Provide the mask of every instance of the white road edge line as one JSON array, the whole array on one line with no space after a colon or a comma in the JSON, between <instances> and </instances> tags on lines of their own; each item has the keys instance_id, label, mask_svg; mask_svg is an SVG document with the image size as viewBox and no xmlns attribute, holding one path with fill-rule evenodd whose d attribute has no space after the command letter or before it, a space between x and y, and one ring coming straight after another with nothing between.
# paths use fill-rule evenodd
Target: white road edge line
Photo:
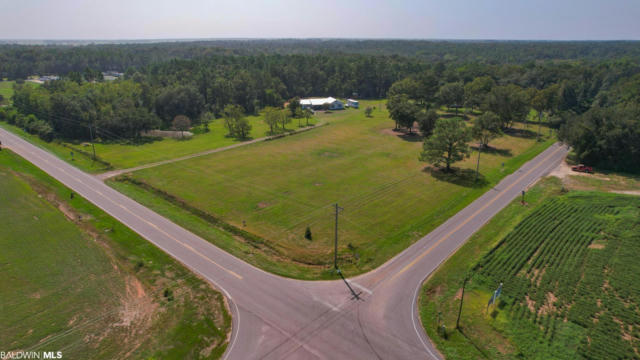
<instances>
[{"instance_id":1,"label":"white road edge line","mask_svg":"<svg viewBox=\"0 0 640 360\"><path fill-rule=\"evenodd\" d=\"M374 294L373 293L373 291L359 284L354 281L350 280L347 279L346 281L350 284L365 292L370 295Z\"/></svg>"},{"instance_id":2,"label":"white road edge line","mask_svg":"<svg viewBox=\"0 0 640 360\"><path fill-rule=\"evenodd\" d=\"M411 311L411 316L413 324L414 330L420 339L424 347L434 360L440 358L434 354L424 340L423 335L424 331L422 332L419 331L416 324L416 319L419 315L419 312L417 310L417 305L416 301L419 293L419 291L422 286L422 281L416 288L412 302Z\"/></svg>"}]
</instances>

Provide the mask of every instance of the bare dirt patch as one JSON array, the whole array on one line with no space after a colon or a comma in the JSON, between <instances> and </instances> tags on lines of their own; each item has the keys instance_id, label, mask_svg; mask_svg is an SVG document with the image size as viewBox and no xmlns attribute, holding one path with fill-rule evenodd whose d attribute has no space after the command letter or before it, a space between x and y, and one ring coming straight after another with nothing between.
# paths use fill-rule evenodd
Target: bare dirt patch
<instances>
[{"instance_id":1,"label":"bare dirt patch","mask_svg":"<svg viewBox=\"0 0 640 360\"><path fill-rule=\"evenodd\" d=\"M462 293L463 289L461 287L456 293L454 297L454 300L461 300L462 298Z\"/></svg>"},{"instance_id":2,"label":"bare dirt patch","mask_svg":"<svg viewBox=\"0 0 640 360\"><path fill-rule=\"evenodd\" d=\"M535 301L531 300L527 294L525 297L525 298L527 306L532 313L534 313L536 312L535 305Z\"/></svg>"},{"instance_id":3,"label":"bare dirt patch","mask_svg":"<svg viewBox=\"0 0 640 360\"><path fill-rule=\"evenodd\" d=\"M267 202L261 202L257 204L257 206L260 210L261 209L271 206L271 204Z\"/></svg>"},{"instance_id":4,"label":"bare dirt patch","mask_svg":"<svg viewBox=\"0 0 640 360\"><path fill-rule=\"evenodd\" d=\"M125 294L121 300L120 321L113 326L130 326L133 324L138 324L137 331L142 333L147 327L143 325L150 325L150 321L154 312L158 308L158 304L154 302L152 298L146 294L141 282L136 278L132 276L128 276L126 282L126 290Z\"/></svg>"},{"instance_id":5,"label":"bare dirt patch","mask_svg":"<svg viewBox=\"0 0 640 360\"><path fill-rule=\"evenodd\" d=\"M606 245L607 244L601 243L592 242L588 247L590 249L604 249Z\"/></svg>"},{"instance_id":6,"label":"bare dirt patch","mask_svg":"<svg viewBox=\"0 0 640 360\"><path fill-rule=\"evenodd\" d=\"M564 180L564 179L570 175L578 174L580 173L573 172L568 164L564 161L562 161L556 168L549 173L550 176L554 176Z\"/></svg>"},{"instance_id":7,"label":"bare dirt patch","mask_svg":"<svg viewBox=\"0 0 640 360\"><path fill-rule=\"evenodd\" d=\"M554 176L559 178L563 180L567 179L570 176L579 176L594 177L606 181L610 181L611 178L599 175L573 171L569 165L564 160L553 170L549 174L550 176Z\"/></svg>"},{"instance_id":8,"label":"bare dirt patch","mask_svg":"<svg viewBox=\"0 0 640 360\"><path fill-rule=\"evenodd\" d=\"M556 312L555 302L557 301L557 297L552 293L548 292L546 296L546 301L543 306L541 306L538 312L539 315L544 315Z\"/></svg>"},{"instance_id":9,"label":"bare dirt patch","mask_svg":"<svg viewBox=\"0 0 640 360\"><path fill-rule=\"evenodd\" d=\"M612 190L611 192L620 194L631 195L635 195L640 196L640 190Z\"/></svg>"},{"instance_id":10,"label":"bare dirt patch","mask_svg":"<svg viewBox=\"0 0 640 360\"><path fill-rule=\"evenodd\" d=\"M57 206L57 207L68 219L72 221L76 221L79 220L79 215L78 215L73 211L72 211L70 207L58 201Z\"/></svg>"}]
</instances>

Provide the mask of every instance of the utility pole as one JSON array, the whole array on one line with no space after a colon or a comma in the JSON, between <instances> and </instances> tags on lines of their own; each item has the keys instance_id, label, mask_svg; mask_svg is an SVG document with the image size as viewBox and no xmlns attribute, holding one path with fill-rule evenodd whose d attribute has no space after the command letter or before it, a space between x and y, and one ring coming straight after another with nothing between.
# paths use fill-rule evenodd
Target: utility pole
<instances>
[{"instance_id":1,"label":"utility pole","mask_svg":"<svg viewBox=\"0 0 640 360\"><path fill-rule=\"evenodd\" d=\"M484 145L481 143L480 142L478 149L478 155L477 162L476 173L474 182L477 182L479 176L479 172L480 158L481 152Z\"/></svg>"},{"instance_id":2,"label":"utility pole","mask_svg":"<svg viewBox=\"0 0 640 360\"><path fill-rule=\"evenodd\" d=\"M539 111L538 114L539 119L537 137L537 141L540 141L541 131L541 124L543 112L541 111Z\"/></svg>"},{"instance_id":3,"label":"utility pole","mask_svg":"<svg viewBox=\"0 0 640 360\"><path fill-rule=\"evenodd\" d=\"M338 215L340 210L343 210L343 208L339 207L337 202L334 206L335 206L335 233L334 254L334 267L337 271L338 269L337 261L338 245Z\"/></svg>"},{"instance_id":4,"label":"utility pole","mask_svg":"<svg viewBox=\"0 0 640 360\"><path fill-rule=\"evenodd\" d=\"M463 283L462 289L461 300L458 314L456 322L456 329L460 330L459 329L459 323L463 306L464 297L465 287L468 280L468 276L465 276Z\"/></svg>"},{"instance_id":5,"label":"utility pole","mask_svg":"<svg viewBox=\"0 0 640 360\"><path fill-rule=\"evenodd\" d=\"M94 143L93 132L93 120L89 126L89 130L91 143L92 147L93 155L93 159L95 162L96 158L96 155Z\"/></svg>"}]
</instances>

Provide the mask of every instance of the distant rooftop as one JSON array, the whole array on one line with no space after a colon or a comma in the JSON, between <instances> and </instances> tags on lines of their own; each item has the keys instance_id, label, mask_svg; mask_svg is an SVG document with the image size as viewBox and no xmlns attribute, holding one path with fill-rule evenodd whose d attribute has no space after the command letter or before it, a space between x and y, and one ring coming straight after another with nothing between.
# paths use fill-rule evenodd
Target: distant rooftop
<instances>
[{"instance_id":1,"label":"distant rooftop","mask_svg":"<svg viewBox=\"0 0 640 360\"><path fill-rule=\"evenodd\" d=\"M303 105L320 106L327 103L332 103L337 100L336 99L332 97L328 97L324 98L313 98L301 99L299 104Z\"/></svg>"}]
</instances>

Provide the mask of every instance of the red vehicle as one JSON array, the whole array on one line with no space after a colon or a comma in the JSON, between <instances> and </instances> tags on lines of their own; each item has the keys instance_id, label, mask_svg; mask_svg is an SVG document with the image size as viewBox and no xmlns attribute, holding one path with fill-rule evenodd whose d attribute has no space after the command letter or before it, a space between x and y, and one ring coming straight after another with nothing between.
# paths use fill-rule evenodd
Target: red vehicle
<instances>
[{"instance_id":1,"label":"red vehicle","mask_svg":"<svg viewBox=\"0 0 640 360\"><path fill-rule=\"evenodd\" d=\"M589 166L586 166L582 164L578 164L580 165L572 166L571 169L572 171L588 173L593 173L593 168Z\"/></svg>"}]
</instances>

